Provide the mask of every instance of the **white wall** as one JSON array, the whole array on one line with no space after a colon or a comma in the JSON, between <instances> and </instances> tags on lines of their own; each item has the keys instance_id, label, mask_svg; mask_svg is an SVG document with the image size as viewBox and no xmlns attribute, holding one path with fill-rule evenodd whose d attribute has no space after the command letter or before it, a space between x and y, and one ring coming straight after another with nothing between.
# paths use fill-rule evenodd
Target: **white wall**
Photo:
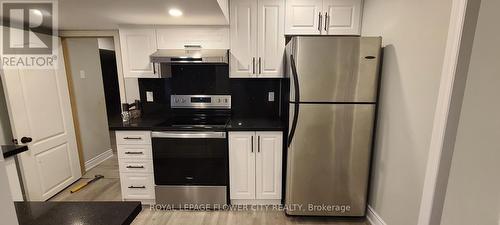
<instances>
[{"instance_id":1,"label":"white wall","mask_svg":"<svg viewBox=\"0 0 500 225\"><path fill-rule=\"evenodd\" d=\"M114 43L113 38L109 37L111 38L97 38L98 42L98 48L101 49L110 50L114 51L115 50L115 46Z\"/></svg>"},{"instance_id":2,"label":"white wall","mask_svg":"<svg viewBox=\"0 0 500 225\"><path fill-rule=\"evenodd\" d=\"M417 223L434 116L440 82L451 9L451 0L422 0L418 1L408 0L366 0L364 10L362 36L382 36L385 52L382 75L382 81L379 113L369 204L382 218L389 225L413 225Z\"/></svg>"},{"instance_id":3,"label":"white wall","mask_svg":"<svg viewBox=\"0 0 500 225\"><path fill-rule=\"evenodd\" d=\"M84 161L87 162L102 153L110 149L110 141L107 117L103 84L101 69L100 58L98 48L98 43L96 38L67 38L66 41L68 52L68 56L70 67L70 72L72 79L72 85L73 93L76 105L77 117L79 124L80 139L83 150ZM80 71L85 71L85 76L83 79Z\"/></svg>"},{"instance_id":4,"label":"white wall","mask_svg":"<svg viewBox=\"0 0 500 225\"><path fill-rule=\"evenodd\" d=\"M469 69L453 156L441 225L468 225L472 224L489 225L500 225L500 178L499 174L500 168L500 101L496 100L500 94L500 43L500 27L497 22L500 18L498 11L500 7L500 0L482 0Z\"/></svg>"},{"instance_id":5,"label":"white wall","mask_svg":"<svg viewBox=\"0 0 500 225\"><path fill-rule=\"evenodd\" d=\"M12 133L6 103L3 86L2 85L2 81L0 80L0 145L8 144L12 144L11 140L12 138ZM0 79L3 79L2 78L0 75Z\"/></svg>"},{"instance_id":6,"label":"white wall","mask_svg":"<svg viewBox=\"0 0 500 225\"><path fill-rule=\"evenodd\" d=\"M0 210L0 217L2 224L11 225L17 225L18 222L14 206L12 199L9 183L4 160L3 155L0 155Z\"/></svg>"}]
</instances>

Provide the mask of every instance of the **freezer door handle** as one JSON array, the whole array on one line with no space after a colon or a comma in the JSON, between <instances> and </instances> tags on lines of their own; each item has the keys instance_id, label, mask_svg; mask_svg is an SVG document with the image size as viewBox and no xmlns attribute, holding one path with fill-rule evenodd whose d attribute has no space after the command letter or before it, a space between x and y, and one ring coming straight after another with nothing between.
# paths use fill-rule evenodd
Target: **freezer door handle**
<instances>
[{"instance_id":1,"label":"freezer door handle","mask_svg":"<svg viewBox=\"0 0 500 225\"><path fill-rule=\"evenodd\" d=\"M298 79L298 76L295 62L294 57L293 55L290 55L290 59L292 74L294 84L295 96L294 113L289 135L288 138L288 147L290 147L296 128L298 120L299 111L300 91Z\"/></svg>"}]
</instances>

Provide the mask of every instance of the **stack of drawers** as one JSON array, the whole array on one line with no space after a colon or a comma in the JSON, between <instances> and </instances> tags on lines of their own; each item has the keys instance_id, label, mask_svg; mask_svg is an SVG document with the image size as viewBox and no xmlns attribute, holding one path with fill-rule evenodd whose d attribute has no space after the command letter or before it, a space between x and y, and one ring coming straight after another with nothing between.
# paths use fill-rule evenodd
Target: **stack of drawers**
<instances>
[{"instance_id":1,"label":"stack of drawers","mask_svg":"<svg viewBox=\"0 0 500 225\"><path fill-rule=\"evenodd\" d=\"M154 204L155 200L153 165L152 156L151 131L116 131L116 138L117 148L122 195L122 199L125 201L140 201L144 204Z\"/></svg>"}]
</instances>

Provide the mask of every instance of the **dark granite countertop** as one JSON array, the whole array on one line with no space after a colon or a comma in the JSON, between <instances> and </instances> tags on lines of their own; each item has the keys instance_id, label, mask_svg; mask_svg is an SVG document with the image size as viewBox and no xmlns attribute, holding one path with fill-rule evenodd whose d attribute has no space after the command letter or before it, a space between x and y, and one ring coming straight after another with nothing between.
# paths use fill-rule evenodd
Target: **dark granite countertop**
<instances>
[{"instance_id":1,"label":"dark granite countertop","mask_svg":"<svg viewBox=\"0 0 500 225\"><path fill-rule=\"evenodd\" d=\"M28 150L28 147L24 145L2 145L1 147L2 149L3 157L6 158L13 156Z\"/></svg>"},{"instance_id":2,"label":"dark granite countertop","mask_svg":"<svg viewBox=\"0 0 500 225\"><path fill-rule=\"evenodd\" d=\"M226 127L226 130L231 131L283 131L286 127L282 121L278 119L255 118L232 118L229 123Z\"/></svg>"},{"instance_id":3,"label":"dark granite countertop","mask_svg":"<svg viewBox=\"0 0 500 225\"><path fill-rule=\"evenodd\" d=\"M142 207L140 202L15 202L15 206L18 219L20 225L69 225L73 224L92 225L129 225L141 211Z\"/></svg>"},{"instance_id":4,"label":"dark granite countertop","mask_svg":"<svg viewBox=\"0 0 500 225\"><path fill-rule=\"evenodd\" d=\"M255 118L231 118L227 125L225 130L230 131L283 131L286 127L283 122L279 119ZM170 118L164 115L165 116L149 116L131 120L129 123L123 123L119 117L110 120L109 125L109 130L144 130L159 131L178 130L179 128L166 127L162 127L160 124L164 122Z\"/></svg>"},{"instance_id":5,"label":"dark granite countertop","mask_svg":"<svg viewBox=\"0 0 500 225\"><path fill-rule=\"evenodd\" d=\"M130 120L129 123L123 123L121 117L114 117L108 121L109 129L112 130L151 130L159 124L163 122L169 118L166 116L146 116L139 118Z\"/></svg>"}]
</instances>

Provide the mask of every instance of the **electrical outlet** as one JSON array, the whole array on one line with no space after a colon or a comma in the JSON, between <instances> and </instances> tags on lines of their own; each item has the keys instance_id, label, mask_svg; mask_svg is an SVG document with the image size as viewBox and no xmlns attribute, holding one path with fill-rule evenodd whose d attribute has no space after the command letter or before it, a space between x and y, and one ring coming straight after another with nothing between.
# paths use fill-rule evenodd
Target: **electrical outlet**
<instances>
[{"instance_id":1,"label":"electrical outlet","mask_svg":"<svg viewBox=\"0 0 500 225\"><path fill-rule=\"evenodd\" d=\"M86 74L84 70L80 70L79 73L80 71L80 77L81 79L85 79L86 78Z\"/></svg>"},{"instance_id":2,"label":"electrical outlet","mask_svg":"<svg viewBox=\"0 0 500 225\"><path fill-rule=\"evenodd\" d=\"M146 94L146 101L149 102L153 102L154 100L153 96L153 92L151 91L147 91Z\"/></svg>"},{"instance_id":3,"label":"electrical outlet","mask_svg":"<svg viewBox=\"0 0 500 225\"><path fill-rule=\"evenodd\" d=\"M274 102L275 100L275 96L274 92L268 92L268 101L270 102Z\"/></svg>"}]
</instances>

